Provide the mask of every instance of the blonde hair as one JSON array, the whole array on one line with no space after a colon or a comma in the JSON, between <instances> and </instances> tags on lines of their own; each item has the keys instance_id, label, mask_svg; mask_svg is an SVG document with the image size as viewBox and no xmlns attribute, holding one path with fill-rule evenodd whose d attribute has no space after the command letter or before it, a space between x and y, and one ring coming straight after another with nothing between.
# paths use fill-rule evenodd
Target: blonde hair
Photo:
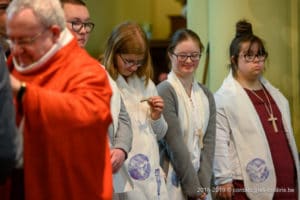
<instances>
[{"instance_id":1,"label":"blonde hair","mask_svg":"<svg viewBox=\"0 0 300 200\"><path fill-rule=\"evenodd\" d=\"M144 54L145 64L137 69L136 74L139 78L145 77L145 85L147 85L153 74L153 70L149 48L149 43L145 33L141 27L137 23L133 22L124 22L115 27L107 41L105 52L104 51L103 64L111 76L115 81L117 78L119 73L117 68L116 59L116 55L121 53L126 54Z\"/></svg>"}]
</instances>

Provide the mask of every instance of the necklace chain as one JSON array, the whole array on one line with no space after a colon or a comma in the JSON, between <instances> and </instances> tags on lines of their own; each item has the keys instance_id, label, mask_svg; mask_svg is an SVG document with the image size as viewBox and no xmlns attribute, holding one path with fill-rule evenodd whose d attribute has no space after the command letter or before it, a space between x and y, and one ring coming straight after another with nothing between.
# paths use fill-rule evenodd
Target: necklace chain
<instances>
[{"instance_id":1,"label":"necklace chain","mask_svg":"<svg viewBox=\"0 0 300 200\"><path fill-rule=\"evenodd\" d=\"M267 101L267 103L257 94L252 90L249 91L256 96L261 102L263 102L264 105L267 111L269 116L268 121L270 121L272 123L274 131L277 132L278 132L278 129L276 123L277 119L278 118L274 117L272 106L269 98L263 86L262 88L263 92L265 97L266 97Z\"/></svg>"}]
</instances>

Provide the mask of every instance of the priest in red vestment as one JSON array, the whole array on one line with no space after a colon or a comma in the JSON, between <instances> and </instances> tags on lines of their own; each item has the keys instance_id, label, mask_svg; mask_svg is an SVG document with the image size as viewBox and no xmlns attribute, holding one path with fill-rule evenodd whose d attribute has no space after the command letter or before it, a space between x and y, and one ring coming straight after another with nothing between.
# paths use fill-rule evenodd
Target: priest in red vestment
<instances>
[{"instance_id":1,"label":"priest in red vestment","mask_svg":"<svg viewBox=\"0 0 300 200\"><path fill-rule=\"evenodd\" d=\"M78 45L76 40L66 27L64 13L58 0L13 0L7 10L7 35L11 50L11 56L8 61L11 74L11 83L16 102L19 135L17 168L24 171L24 192L26 200L94 200L111 199L112 191L112 175L109 148L107 138L107 128L111 122L110 107L110 98L112 94L104 68L100 67L98 62L89 56L87 52Z\"/></svg>"}]
</instances>

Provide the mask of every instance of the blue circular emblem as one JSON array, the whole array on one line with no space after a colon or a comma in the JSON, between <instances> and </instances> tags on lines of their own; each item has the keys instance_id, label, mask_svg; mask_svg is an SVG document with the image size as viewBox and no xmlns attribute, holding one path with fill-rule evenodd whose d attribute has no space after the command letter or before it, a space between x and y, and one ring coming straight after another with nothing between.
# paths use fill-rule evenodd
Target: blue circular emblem
<instances>
[{"instance_id":1,"label":"blue circular emblem","mask_svg":"<svg viewBox=\"0 0 300 200\"><path fill-rule=\"evenodd\" d=\"M131 177L136 180L144 180L148 178L150 174L151 168L148 157L146 155L142 154L137 154L130 159L128 166L128 170Z\"/></svg>"},{"instance_id":2,"label":"blue circular emblem","mask_svg":"<svg viewBox=\"0 0 300 200\"><path fill-rule=\"evenodd\" d=\"M269 169L268 169L265 161L259 158L255 158L247 164L246 171L249 177L252 182L259 183L264 181L268 178L269 174Z\"/></svg>"}]
</instances>

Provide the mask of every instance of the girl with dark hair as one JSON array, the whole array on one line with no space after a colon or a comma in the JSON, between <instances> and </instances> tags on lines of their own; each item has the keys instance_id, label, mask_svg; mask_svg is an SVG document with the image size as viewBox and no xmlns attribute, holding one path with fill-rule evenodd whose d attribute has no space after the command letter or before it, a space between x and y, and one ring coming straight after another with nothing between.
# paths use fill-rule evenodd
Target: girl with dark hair
<instances>
[{"instance_id":1,"label":"girl with dark hair","mask_svg":"<svg viewBox=\"0 0 300 200\"><path fill-rule=\"evenodd\" d=\"M230 72L220 88L215 94L215 98L217 110L217 127L215 161L214 170L216 179L215 180L217 195L217 199L247 199L256 200L287 199L291 200L299 199L298 195L299 187L298 183L299 179L299 166L298 153L294 137L290 119L290 113L288 101L270 82L263 78L263 72L265 69L265 64L268 54L261 39L252 33L252 25L248 22L243 20L236 23L236 36L232 41L230 47Z\"/></svg>"},{"instance_id":2,"label":"girl with dark hair","mask_svg":"<svg viewBox=\"0 0 300 200\"><path fill-rule=\"evenodd\" d=\"M215 118L216 114L214 98L211 92L203 85L197 82L195 78L195 74L204 48L198 35L190 29L180 29L173 34L168 49L168 53L171 63L171 71L168 75L167 80L159 84L157 88L159 93L165 101L165 107L163 113L168 125L168 130L165 136L161 142L161 163L167 175L167 185L170 199L174 200L199 199L211 199L210 189L212 178L212 168L215 144Z\"/></svg>"}]
</instances>

